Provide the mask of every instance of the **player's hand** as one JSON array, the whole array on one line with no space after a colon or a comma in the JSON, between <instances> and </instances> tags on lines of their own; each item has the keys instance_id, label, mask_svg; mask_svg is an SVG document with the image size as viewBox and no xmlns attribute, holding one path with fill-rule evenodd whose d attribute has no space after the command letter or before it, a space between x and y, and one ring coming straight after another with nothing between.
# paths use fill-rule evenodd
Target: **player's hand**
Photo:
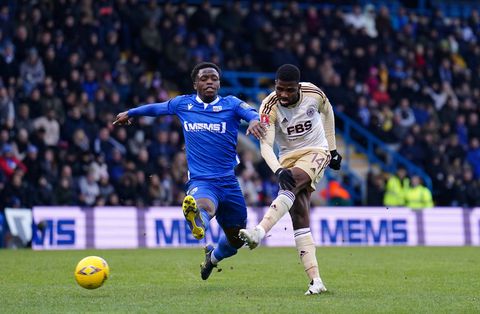
<instances>
[{"instance_id":1,"label":"player's hand","mask_svg":"<svg viewBox=\"0 0 480 314\"><path fill-rule=\"evenodd\" d=\"M130 125L132 124L131 120L130 120L128 115L128 111L126 111L119 113L116 117L115 122L114 120L113 125Z\"/></svg>"},{"instance_id":2,"label":"player's hand","mask_svg":"<svg viewBox=\"0 0 480 314\"><path fill-rule=\"evenodd\" d=\"M253 135L259 140L264 137L266 133L266 129L265 127L260 121L256 120L252 120L249 124L249 127L247 128L246 135L252 134Z\"/></svg>"},{"instance_id":3,"label":"player's hand","mask_svg":"<svg viewBox=\"0 0 480 314\"><path fill-rule=\"evenodd\" d=\"M281 189L286 190L291 190L296 187L296 183L291 170L284 168L279 168L275 173L278 179Z\"/></svg>"},{"instance_id":4,"label":"player's hand","mask_svg":"<svg viewBox=\"0 0 480 314\"><path fill-rule=\"evenodd\" d=\"M331 157L330 164L329 162L329 167L334 170L340 170L341 165L342 157L336 150L332 150L331 152L330 150Z\"/></svg>"}]
</instances>

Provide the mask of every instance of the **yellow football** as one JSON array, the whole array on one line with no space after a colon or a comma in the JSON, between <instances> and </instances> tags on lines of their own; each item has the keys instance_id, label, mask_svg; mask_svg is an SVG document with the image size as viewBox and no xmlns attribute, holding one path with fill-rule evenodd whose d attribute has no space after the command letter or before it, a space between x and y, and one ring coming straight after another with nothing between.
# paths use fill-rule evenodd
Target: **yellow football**
<instances>
[{"instance_id":1,"label":"yellow football","mask_svg":"<svg viewBox=\"0 0 480 314\"><path fill-rule=\"evenodd\" d=\"M77 265L74 273L76 282L82 287L88 289L95 289L101 287L105 281L109 276L110 271L107 262L103 258L96 256L89 256L82 259Z\"/></svg>"}]
</instances>

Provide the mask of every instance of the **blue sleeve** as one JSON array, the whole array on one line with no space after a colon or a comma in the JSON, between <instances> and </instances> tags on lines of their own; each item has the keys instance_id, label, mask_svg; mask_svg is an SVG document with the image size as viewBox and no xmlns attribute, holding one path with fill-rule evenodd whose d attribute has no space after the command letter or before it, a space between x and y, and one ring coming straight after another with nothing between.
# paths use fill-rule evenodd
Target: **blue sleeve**
<instances>
[{"instance_id":1,"label":"blue sleeve","mask_svg":"<svg viewBox=\"0 0 480 314\"><path fill-rule=\"evenodd\" d=\"M232 97L238 102L235 109L236 113L240 116L240 118L248 122L249 122L253 120L260 120L258 113L254 108L250 106L245 102L235 97Z\"/></svg>"},{"instance_id":2,"label":"blue sleeve","mask_svg":"<svg viewBox=\"0 0 480 314\"><path fill-rule=\"evenodd\" d=\"M174 114L176 113L176 108L179 102L179 97L175 97L166 102L149 104L145 105L135 108L128 110L128 117L149 116L156 116Z\"/></svg>"}]
</instances>

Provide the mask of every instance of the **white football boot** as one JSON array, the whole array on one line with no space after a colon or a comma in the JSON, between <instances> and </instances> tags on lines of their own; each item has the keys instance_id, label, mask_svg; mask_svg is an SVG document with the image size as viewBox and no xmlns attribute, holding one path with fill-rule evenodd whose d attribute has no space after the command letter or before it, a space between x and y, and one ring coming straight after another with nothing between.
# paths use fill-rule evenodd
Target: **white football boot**
<instances>
[{"instance_id":1,"label":"white football boot","mask_svg":"<svg viewBox=\"0 0 480 314\"><path fill-rule=\"evenodd\" d=\"M310 282L308 290L305 293L305 295L308 295L319 294L323 292L326 292L327 290L321 279L317 278L315 279L314 279Z\"/></svg>"},{"instance_id":2,"label":"white football boot","mask_svg":"<svg viewBox=\"0 0 480 314\"><path fill-rule=\"evenodd\" d=\"M256 227L252 229L240 229L239 234L239 238L245 242L250 249L254 249L255 248L259 245L262 240L264 236L264 232L263 232L257 227Z\"/></svg>"}]
</instances>

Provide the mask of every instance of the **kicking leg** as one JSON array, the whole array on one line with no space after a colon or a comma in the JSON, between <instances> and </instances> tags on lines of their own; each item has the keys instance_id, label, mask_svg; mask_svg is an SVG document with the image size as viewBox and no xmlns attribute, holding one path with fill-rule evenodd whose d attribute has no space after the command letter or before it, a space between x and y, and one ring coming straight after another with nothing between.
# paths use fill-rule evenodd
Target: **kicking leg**
<instances>
[{"instance_id":1,"label":"kicking leg","mask_svg":"<svg viewBox=\"0 0 480 314\"><path fill-rule=\"evenodd\" d=\"M312 194L306 188L298 193L295 202L290 211L294 232L294 236L297 249L300 258L304 266L305 271L310 280L309 288L305 294L316 294L327 291L320 277L316 255L316 247L310 230L309 223L310 195Z\"/></svg>"},{"instance_id":2,"label":"kicking leg","mask_svg":"<svg viewBox=\"0 0 480 314\"><path fill-rule=\"evenodd\" d=\"M296 194L303 189L310 185L311 179L309 175L300 168L295 167L290 169L291 170L297 186L291 191L285 190L280 190L276 199L274 200L265 214L261 222L253 229L241 229L239 235L246 243L251 250L257 247L265 236L273 227L290 209L295 202Z\"/></svg>"}]
</instances>

